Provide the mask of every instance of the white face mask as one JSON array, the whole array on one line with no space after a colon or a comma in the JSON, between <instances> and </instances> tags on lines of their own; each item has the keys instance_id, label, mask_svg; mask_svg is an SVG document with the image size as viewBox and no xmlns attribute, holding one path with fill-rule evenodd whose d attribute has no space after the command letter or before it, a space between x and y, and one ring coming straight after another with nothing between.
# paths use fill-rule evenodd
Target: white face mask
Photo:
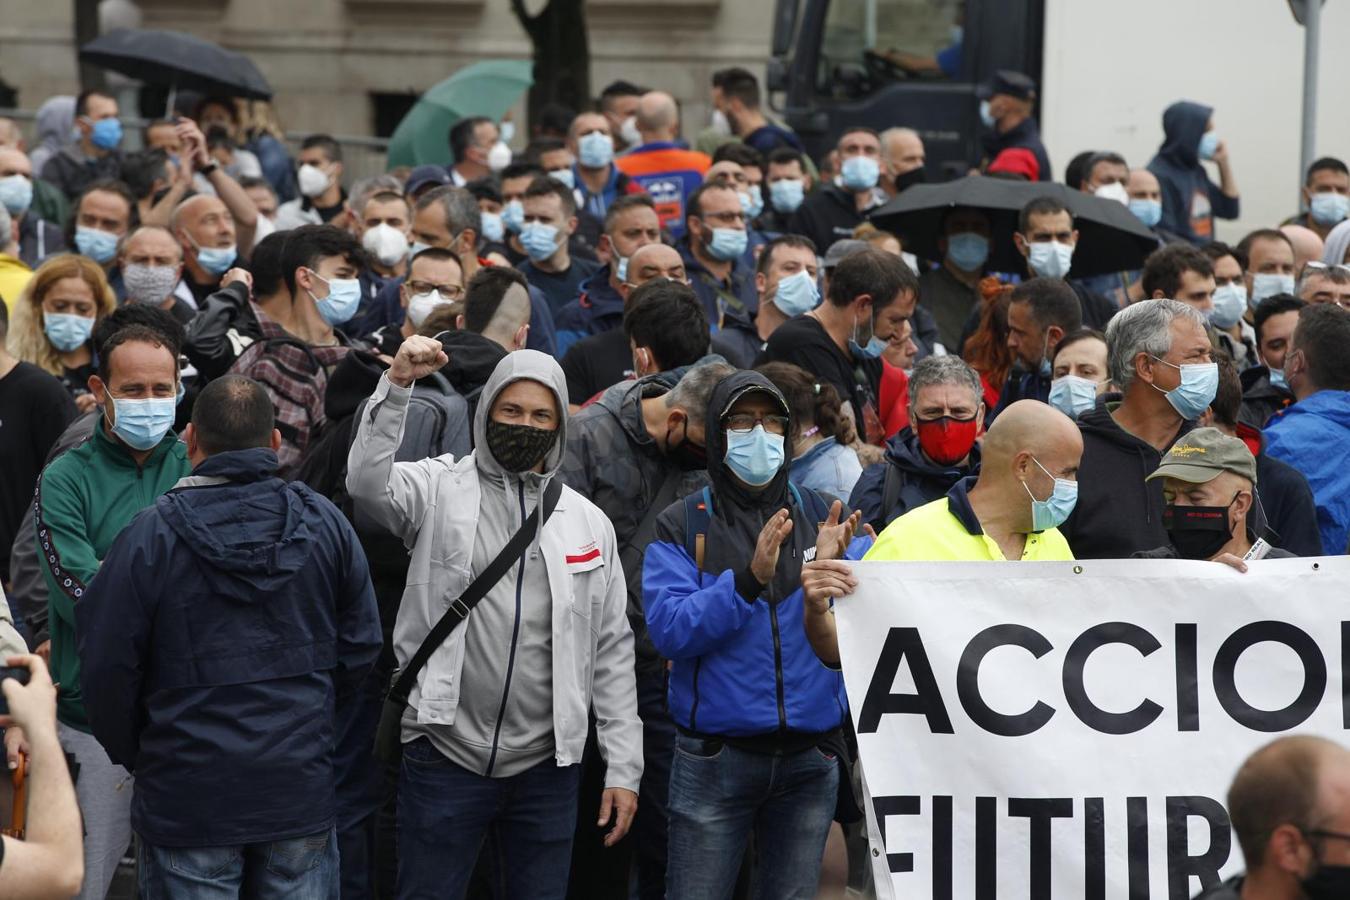
<instances>
[{"instance_id":1,"label":"white face mask","mask_svg":"<svg viewBox=\"0 0 1350 900\"><path fill-rule=\"evenodd\" d=\"M629 147L641 145L643 143L641 135L637 128L635 116L629 116L621 122L620 131L620 137Z\"/></svg>"},{"instance_id":2,"label":"white face mask","mask_svg":"<svg viewBox=\"0 0 1350 900\"><path fill-rule=\"evenodd\" d=\"M328 189L331 183L331 177L320 168L312 164L306 163L299 168L297 175L297 186L303 196L312 199L321 195Z\"/></svg>"},{"instance_id":3,"label":"white face mask","mask_svg":"<svg viewBox=\"0 0 1350 900\"><path fill-rule=\"evenodd\" d=\"M386 223L381 223L366 230L362 238L363 247L370 253L377 258L381 265L391 267L401 262L408 254L409 245L406 235L401 231Z\"/></svg>"},{"instance_id":4,"label":"white face mask","mask_svg":"<svg viewBox=\"0 0 1350 900\"><path fill-rule=\"evenodd\" d=\"M1118 182L1110 182L1096 188L1094 192L1095 196L1105 199L1114 200L1124 205L1128 205L1129 201L1128 193L1125 187Z\"/></svg>"},{"instance_id":5,"label":"white face mask","mask_svg":"<svg viewBox=\"0 0 1350 900\"><path fill-rule=\"evenodd\" d=\"M491 171L496 173L501 171L511 164L513 155L508 145L500 140L489 149L487 156L487 163Z\"/></svg>"},{"instance_id":6,"label":"white face mask","mask_svg":"<svg viewBox=\"0 0 1350 900\"><path fill-rule=\"evenodd\" d=\"M407 316L414 328L420 329L423 323L435 308L445 303L438 291L433 290L424 293L415 295L410 298L407 309Z\"/></svg>"}]
</instances>

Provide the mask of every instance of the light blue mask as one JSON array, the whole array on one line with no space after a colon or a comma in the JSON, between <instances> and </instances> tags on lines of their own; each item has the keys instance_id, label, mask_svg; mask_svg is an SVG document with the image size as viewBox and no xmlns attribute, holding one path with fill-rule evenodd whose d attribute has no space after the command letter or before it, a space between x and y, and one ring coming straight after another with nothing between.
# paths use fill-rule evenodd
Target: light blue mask
<instances>
[{"instance_id":1,"label":"light blue mask","mask_svg":"<svg viewBox=\"0 0 1350 900\"><path fill-rule=\"evenodd\" d=\"M1030 242L1028 262L1033 274L1037 276L1051 278L1064 278L1070 270L1074 251L1074 245L1060 243L1056 241Z\"/></svg>"},{"instance_id":2,"label":"light blue mask","mask_svg":"<svg viewBox=\"0 0 1350 900\"><path fill-rule=\"evenodd\" d=\"M1277 294L1293 294L1295 290L1295 278L1291 275L1272 273L1257 273L1253 275L1250 303L1251 307L1254 311L1261 301Z\"/></svg>"},{"instance_id":3,"label":"light blue mask","mask_svg":"<svg viewBox=\"0 0 1350 900\"><path fill-rule=\"evenodd\" d=\"M1054 477L1039 461L1032 457L1033 461L1046 474L1054 479L1054 487L1050 496L1044 500L1038 500L1024 481L1023 485L1032 502L1032 530L1038 532L1057 527L1067 519L1075 507L1078 495L1078 485L1076 481Z\"/></svg>"},{"instance_id":4,"label":"light blue mask","mask_svg":"<svg viewBox=\"0 0 1350 900\"><path fill-rule=\"evenodd\" d=\"M750 432L727 431L727 449L725 458L727 466L741 480L752 487L762 487L771 482L782 466L785 458L785 437L767 433L762 424L757 424Z\"/></svg>"},{"instance_id":5,"label":"light blue mask","mask_svg":"<svg viewBox=\"0 0 1350 900\"><path fill-rule=\"evenodd\" d=\"M430 245L419 241L415 241L411 243L409 250L409 258L410 260L426 249L430 249Z\"/></svg>"},{"instance_id":6,"label":"light blue mask","mask_svg":"<svg viewBox=\"0 0 1350 900\"><path fill-rule=\"evenodd\" d=\"M1213 307L1208 311L1207 316L1211 324L1217 329L1228 330L1238 323L1247 307L1245 291L1245 286L1240 287L1235 284L1227 284L1216 289L1213 295Z\"/></svg>"},{"instance_id":7,"label":"light blue mask","mask_svg":"<svg viewBox=\"0 0 1350 900\"><path fill-rule=\"evenodd\" d=\"M769 186L771 203L776 211L785 214L795 212L801 205L804 199L804 182L799 179L784 179L777 181L771 182Z\"/></svg>"},{"instance_id":8,"label":"light blue mask","mask_svg":"<svg viewBox=\"0 0 1350 900\"><path fill-rule=\"evenodd\" d=\"M625 282L627 276L629 261L629 257L618 256L616 252L614 267L615 278L621 283Z\"/></svg>"},{"instance_id":9,"label":"light blue mask","mask_svg":"<svg viewBox=\"0 0 1350 900\"><path fill-rule=\"evenodd\" d=\"M219 248L215 247L197 248L197 260L203 269L212 275L218 276L229 270L234 264L237 258L237 249L235 245Z\"/></svg>"},{"instance_id":10,"label":"light blue mask","mask_svg":"<svg viewBox=\"0 0 1350 900\"><path fill-rule=\"evenodd\" d=\"M989 100L982 100L979 107L979 116L982 123L985 127L991 129L995 127L997 121L992 114Z\"/></svg>"},{"instance_id":11,"label":"light blue mask","mask_svg":"<svg viewBox=\"0 0 1350 900\"><path fill-rule=\"evenodd\" d=\"M758 186L750 186L747 191L739 193L742 210L748 222L756 218L763 212L764 206L762 192Z\"/></svg>"},{"instance_id":12,"label":"light blue mask","mask_svg":"<svg viewBox=\"0 0 1350 900\"><path fill-rule=\"evenodd\" d=\"M843 187L849 191L858 192L874 188L878 183L880 171L879 164L876 159L862 155L855 155L844 160L841 167L841 178Z\"/></svg>"},{"instance_id":13,"label":"light blue mask","mask_svg":"<svg viewBox=\"0 0 1350 900\"><path fill-rule=\"evenodd\" d=\"M820 295L815 279L811 277L807 270L803 269L778 281L773 303L784 313L789 316L796 316L814 309L819 304Z\"/></svg>"},{"instance_id":14,"label":"light blue mask","mask_svg":"<svg viewBox=\"0 0 1350 900\"><path fill-rule=\"evenodd\" d=\"M1336 225L1350 215L1350 196L1331 192L1320 192L1312 195L1310 203L1310 215L1317 224L1328 227Z\"/></svg>"},{"instance_id":15,"label":"light blue mask","mask_svg":"<svg viewBox=\"0 0 1350 900\"><path fill-rule=\"evenodd\" d=\"M504 225L502 215L497 213L484 212L480 214L482 234L485 240L492 242L501 242L505 236Z\"/></svg>"},{"instance_id":16,"label":"light blue mask","mask_svg":"<svg viewBox=\"0 0 1350 900\"><path fill-rule=\"evenodd\" d=\"M708 253L714 258L721 261L731 261L737 259L745 252L748 242L748 236L747 231L721 227L712 229L712 238L707 246Z\"/></svg>"},{"instance_id":17,"label":"light blue mask","mask_svg":"<svg viewBox=\"0 0 1350 900\"><path fill-rule=\"evenodd\" d=\"M1214 131L1208 131L1202 135L1197 148L1198 157L1202 160L1211 160L1220 142L1220 136Z\"/></svg>"},{"instance_id":18,"label":"light blue mask","mask_svg":"<svg viewBox=\"0 0 1350 900\"><path fill-rule=\"evenodd\" d=\"M1212 362L1182 365L1178 366L1154 357L1157 362L1179 369L1181 376L1181 381L1177 388L1164 392L1167 399L1177 412L1186 420L1195 420L1207 410L1213 401L1216 394L1219 376L1217 364ZM1163 391L1155 385L1155 389Z\"/></svg>"},{"instance_id":19,"label":"light blue mask","mask_svg":"<svg viewBox=\"0 0 1350 900\"><path fill-rule=\"evenodd\" d=\"M986 237L972 232L965 232L951 235L947 239L947 257L960 271L973 272L983 267L988 258L989 242Z\"/></svg>"},{"instance_id":20,"label":"light blue mask","mask_svg":"<svg viewBox=\"0 0 1350 900\"><path fill-rule=\"evenodd\" d=\"M1129 210L1148 228L1155 228L1162 218L1162 205L1160 201L1148 199L1131 199L1128 203Z\"/></svg>"},{"instance_id":21,"label":"light blue mask","mask_svg":"<svg viewBox=\"0 0 1350 900\"><path fill-rule=\"evenodd\" d=\"M855 340L849 340L849 347L854 356L871 359L880 358L889 345L888 341L872 336L864 347Z\"/></svg>"},{"instance_id":22,"label":"light blue mask","mask_svg":"<svg viewBox=\"0 0 1350 900\"><path fill-rule=\"evenodd\" d=\"M163 439L173 425L176 414L177 398L118 399L108 395L113 408L114 420L110 428L122 441L135 450L144 451L152 449Z\"/></svg>"},{"instance_id":23,"label":"light blue mask","mask_svg":"<svg viewBox=\"0 0 1350 900\"><path fill-rule=\"evenodd\" d=\"M511 200L505 204L501 215L505 227L513 233L519 234L524 226L524 214L522 200Z\"/></svg>"},{"instance_id":24,"label":"light blue mask","mask_svg":"<svg viewBox=\"0 0 1350 900\"><path fill-rule=\"evenodd\" d=\"M578 158L581 165L587 168L594 169L604 168L612 162L614 155L613 141L610 135L598 131L594 131L579 137L578 142Z\"/></svg>"},{"instance_id":25,"label":"light blue mask","mask_svg":"<svg viewBox=\"0 0 1350 900\"><path fill-rule=\"evenodd\" d=\"M310 296L314 301L320 315L328 325L335 327L344 324L354 316L359 306L361 298L361 287L358 279L326 279L314 272L313 274L329 286L329 294L323 298L317 298L310 292Z\"/></svg>"},{"instance_id":26,"label":"light blue mask","mask_svg":"<svg viewBox=\"0 0 1350 900\"><path fill-rule=\"evenodd\" d=\"M520 233L520 242L530 259L535 262L541 262L553 256L559 247L558 227L540 222L531 222L524 225Z\"/></svg>"},{"instance_id":27,"label":"light blue mask","mask_svg":"<svg viewBox=\"0 0 1350 900\"><path fill-rule=\"evenodd\" d=\"M75 244L79 253L101 264L108 262L115 256L119 239L117 235L97 229L84 226L77 226L75 234Z\"/></svg>"},{"instance_id":28,"label":"light blue mask","mask_svg":"<svg viewBox=\"0 0 1350 900\"><path fill-rule=\"evenodd\" d=\"M1066 375L1052 381L1049 396L1049 404L1075 420L1085 412L1095 407L1097 398L1097 383L1080 376Z\"/></svg>"},{"instance_id":29,"label":"light blue mask","mask_svg":"<svg viewBox=\"0 0 1350 900\"><path fill-rule=\"evenodd\" d=\"M575 188L575 176L572 169L569 167L564 169L550 170L548 176L561 183L570 190Z\"/></svg>"},{"instance_id":30,"label":"light blue mask","mask_svg":"<svg viewBox=\"0 0 1350 900\"><path fill-rule=\"evenodd\" d=\"M1284 370L1280 369L1268 368L1270 385L1277 389L1288 392L1289 390Z\"/></svg>"},{"instance_id":31,"label":"light blue mask","mask_svg":"<svg viewBox=\"0 0 1350 900\"><path fill-rule=\"evenodd\" d=\"M11 215L19 215L28 209L32 202L33 190L31 181L25 176L20 174L14 174L0 179L0 202Z\"/></svg>"},{"instance_id":32,"label":"light blue mask","mask_svg":"<svg viewBox=\"0 0 1350 900\"><path fill-rule=\"evenodd\" d=\"M90 338L95 319L76 315L43 312L44 333L54 348L60 352L70 352L84 345Z\"/></svg>"},{"instance_id":33,"label":"light blue mask","mask_svg":"<svg viewBox=\"0 0 1350 900\"><path fill-rule=\"evenodd\" d=\"M104 118L93 123L90 134L90 142L96 147L103 150L111 150L117 147L121 142L123 135L122 123L116 118Z\"/></svg>"}]
</instances>

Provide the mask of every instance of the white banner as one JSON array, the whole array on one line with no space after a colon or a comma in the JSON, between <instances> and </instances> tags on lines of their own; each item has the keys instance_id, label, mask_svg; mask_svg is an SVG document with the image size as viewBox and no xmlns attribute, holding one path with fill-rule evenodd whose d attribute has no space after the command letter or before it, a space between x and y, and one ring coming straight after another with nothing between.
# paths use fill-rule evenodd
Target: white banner
<instances>
[{"instance_id":1,"label":"white banner","mask_svg":"<svg viewBox=\"0 0 1350 900\"><path fill-rule=\"evenodd\" d=\"M836 603L840 651L866 779L875 868L900 900L1106 900L1110 898L1186 900L1215 880L1242 871L1242 860L1223 805L1231 779L1246 755L1284 733L1316 734L1344 742L1350 720L1350 601L1350 558L1259 561L1246 576L1220 564L1182 561L1086 561L1075 563L857 563L860 589Z\"/></svg>"}]
</instances>

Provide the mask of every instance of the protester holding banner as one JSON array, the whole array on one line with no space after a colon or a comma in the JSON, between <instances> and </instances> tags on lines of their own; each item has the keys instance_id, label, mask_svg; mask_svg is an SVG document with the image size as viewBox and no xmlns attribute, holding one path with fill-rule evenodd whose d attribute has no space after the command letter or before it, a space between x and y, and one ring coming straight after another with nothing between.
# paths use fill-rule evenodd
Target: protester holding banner
<instances>
[{"instance_id":1,"label":"protester holding banner","mask_svg":"<svg viewBox=\"0 0 1350 900\"><path fill-rule=\"evenodd\" d=\"M1057 527L1073 510L1078 494L1077 473L1083 445L1077 429L1068 417L1041 401L1025 400L1011 404L990 428L983 442L983 458L979 474L958 481L945 496L903 515L884 530L864 559L868 561L942 561L1073 560L1073 555ZM849 564L822 557L802 567L802 584L807 607L805 625L808 638L820 661L838 667L839 657L831 600L850 594L857 583Z\"/></svg>"},{"instance_id":2,"label":"protester holding banner","mask_svg":"<svg viewBox=\"0 0 1350 900\"><path fill-rule=\"evenodd\" d=\"M1340 900L1350 895L1350 751L1330 741L1308 735L1278 738L1252 754L1237 772L1228 794L1227 807L1248 871L1199 894L1196 900Z\"/></svg>"},{"instance_id":3,"label":"protester holding banner","mask_svg":"<svg viewBox=\"0 0 1350 900\"><path fill-rule=\"evenodd\" d=\"M655 539L647 548L643 569L643 588L648 632L658 652L672 661L667 704L679 730L670 782L667 896L673 900L729 896L752 830L756 836L758 871L754 896L768 900L815 897L825 843L836 807L847 702L840 675L818 665L803 631L802 562L844 555L859 519L856 513L840 522L842 505L789 482L791 420L787 401L763 374L741 371L722 379L713 390L705 419L709 488L672 503L658 518Z\"/></svg>"},{"instance_id":4,"label":"protester holding banner","mask_svg":"<svg viewBox=\"0 0 1350 900\"><path fill-rule=\"evenodd\" d=\"M1062 529L1077 559L1129 558L1132 554L1164 545L1168 539L1161 519L1163 503L1161 483L1144 481L1158 466L1162 454L1204 414L1215 397L1218 379L1204 316L1189 305L1167 298L1128 306L1112 319L1106 330L1110 376L1124 397L1106 396L1096 407L1078 417L1083 439L1082 478L1084 489L1074 512Z\"/></svg>"}]
</instances>

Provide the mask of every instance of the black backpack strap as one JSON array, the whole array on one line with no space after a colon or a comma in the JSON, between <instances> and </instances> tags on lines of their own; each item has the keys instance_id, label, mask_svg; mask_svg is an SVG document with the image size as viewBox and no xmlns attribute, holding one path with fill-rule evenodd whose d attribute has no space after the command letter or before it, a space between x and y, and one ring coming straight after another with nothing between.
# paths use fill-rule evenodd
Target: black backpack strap
<instances>
[{"instance_id":1,"label":"black backpack strap","mask_svg":"<svg viewBox=\"0 0 1350 900\"><path fill-rule=\"evenodd\" d=\"M891 512L899 503L903 487L903 482L898 467L888 459L884 461L885 467L880 511L873 525L879 532L887 523Z\"/></svg>"}]
</instances>

